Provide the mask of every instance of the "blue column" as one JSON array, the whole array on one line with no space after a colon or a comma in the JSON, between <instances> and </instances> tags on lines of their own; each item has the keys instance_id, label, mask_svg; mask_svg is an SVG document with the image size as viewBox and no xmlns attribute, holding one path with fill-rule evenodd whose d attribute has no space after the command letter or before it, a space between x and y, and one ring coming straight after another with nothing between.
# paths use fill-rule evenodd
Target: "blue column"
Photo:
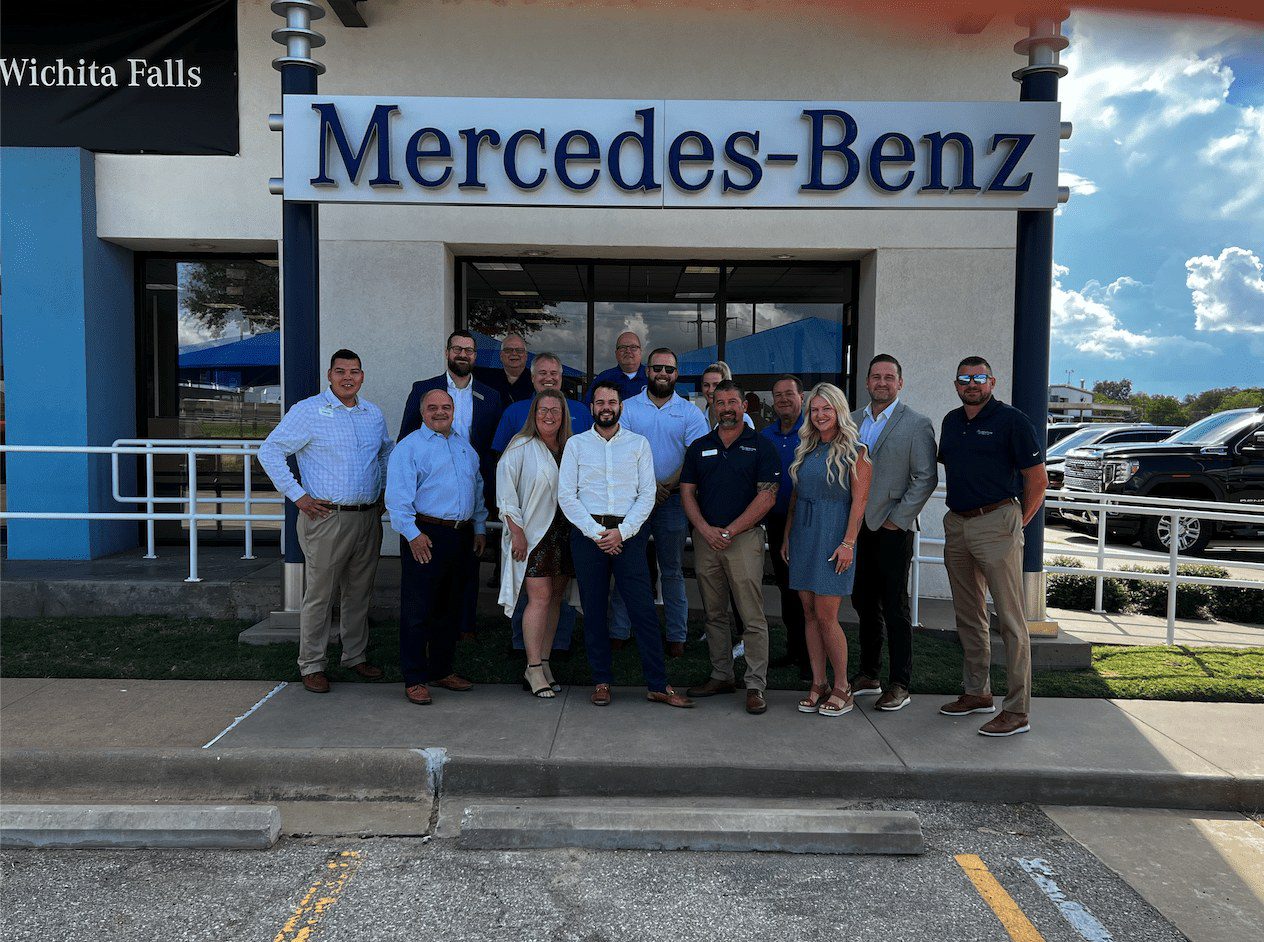
<instances>
[{"instance_id":1,"label":"blue column","mask_svg":"<svg viewBox=\"0 0 1264 942\"><path fill-rule=\"evenodd\" d=\"M8 444L108 445L117 438L136 436L136 375L133 253L98 239L97 234L94 155L78 148L4 148L0 153L0 197L4 287L3 332L6 438ZM109 457L74 455L8 455L7 460L7 503L9 511L111 512L136 508L112 501ZM9 559L90 559L133 547L139 542L137 523L8 520ZM135 480L125 475L123 485L131 491Z\"/></svg>"}]
</instances>

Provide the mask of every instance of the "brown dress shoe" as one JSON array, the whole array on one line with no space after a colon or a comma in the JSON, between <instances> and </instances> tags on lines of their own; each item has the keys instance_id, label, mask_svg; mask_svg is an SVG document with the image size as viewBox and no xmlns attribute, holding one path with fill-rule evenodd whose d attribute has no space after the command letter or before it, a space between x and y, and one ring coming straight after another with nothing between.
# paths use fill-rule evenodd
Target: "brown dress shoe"
<instances>
[{"instance_id":1,"label":"brown dress shoe","mask_svg":"<svg viewBox=\"0 0 1264 942\"><path fill-rule=\"evenodd\" d=\"M884 692L879 680L864 674L858 674L851 682L853 696L880 695Z\"/></svg>"},{"instance_id":2,"label":"brown dress shoe","mask_svg":"<svg viewBox=\"0 0 1264 942\"><path fill-rule=\"evenodd\" d=\"M955 716L962 716L974 713L993 713L995 709L992 696L963 694L955 700L942 706L939 711L942 715Z\"/></svg>"},{"instance_id":3,"label":"brown dress shoe","mask_svg":"<svg viewBox=\"0 0 1264 942\"><path fill-rule=\"evenodd\" d=\"M763 691L751 689L748 689L746 695L746 711L750 714L756 715L765 713L767 705Z\"/></svg>"},{"instance_id":4,"label":"brown dress shoe","mask_svg":"<svg viewBox=\"0 0 1264 942\"><path fill-rule=\"evenodd\" d=\"M305 689L311 692L318 693L330 693L331 685L325 673L321 672L316 672L303 675L302 682Z\"/></svg>"},{"instance_id":5,"label":"brown dress shoe","mask_svg":"<svg viewBox=\"0 0 1264 942\"><path fill-rule=\"evenodd\" d=\"M997 716L978 730L981 735L992 737L1005 737L1029 731L1030 727L1027 714L1020 714L1002 710Z\"/></svg>"},{"instance_id":6,"label":"brown dress shoe","mask_svg":"<svg viewBox=\"0 0 1264 942\"><path fill-rule=\"evenodd\" d=\"M604 683L597 684L590 698L592 704L598 706L608 706L612 700L610 685Z\"/></svg>"},{"instance_id":7,"label":"brown dress shoe","mask_svg":"<svg viewBox=\"0 0 1264 942\"><path fill-rule=\"evenodd\" d=\"M677 693L669 686L664 692L652 691L647 691L647 699L652 702L663 703L673 707L686 708L690 708L694 706L694 702L687 697Z\"/></svg>"},{"instance_id":8,"label":"brown dress shoe","mask_svg":"<svg viewBox=\"0 0 1264 942\"><path fill-rule=\"evenodd\" d=\"M431 685L457 692L463 692L471 690L473 686L471 682L454 673L440 679L430 681Z\"/></svg>"},{"instance_id":9,"label":"brown dress shoe","mask_svg":"<svg viewBox=\"0 0 1264 942\"><path fill-rule=\"evenodd\" d=\"M669 642L667 646L667 652L670 657L675 658L683 657L685 653L685 646L684 642Z\"/></svg>"},{"instance_id":10,"label":"brown dress shoe","mask_svg":"<svg viewBox=\"0 0 1264 942\"><path fill-rule=\"evenodd\" d=\"M429 705L433 701L425 684L415 684L406 687L405 694L407 699L411 702L418 705Z\"/></svg>"},{"instance_id":11,"label":"brown dress shoe","mask_svg":"<svg viewBox=\"0 0 1264 942\"><path fill-rule=\"evenodd\" d=\"M620 651L625 648L628 643L628 639L612 638L610 641L610 646L612 651Z\"/></svg>"},{"instance_id":12,"label":"brown dress shoe","mask_svg":"<svg viewBox=\"0 0 1264 942\"><path fill-rule=\"evenodd\" d=\"M890 684L885 691L878 699L875 705L875 710L889 712L898 711L911 702L911 697L907 688L900 684Z\"/></svg>"},{"instance_id":13,"label":"brown dress shoe","mask_svg":"<svg viewBox=\"0 0 1264 942\"><path fill-rule=\"evenodd\" d=\"M366 661L348 668L354 673L364 680L373 681L381 680L384 676L384 672L382 668L369 664Z\"/></svg>"},{"instance_id":14,"label":"brown dress shoe","mask_svg":"<svg viewBox=\"0 0 1264 942\"><path fill-rule=\"evenodd\" d=\"M714 678L709 678L705 683L688 688L686 694L690 697L699 698L735 692L736 687L734 682L721 680Z\"/></svg>"}]
</instances>

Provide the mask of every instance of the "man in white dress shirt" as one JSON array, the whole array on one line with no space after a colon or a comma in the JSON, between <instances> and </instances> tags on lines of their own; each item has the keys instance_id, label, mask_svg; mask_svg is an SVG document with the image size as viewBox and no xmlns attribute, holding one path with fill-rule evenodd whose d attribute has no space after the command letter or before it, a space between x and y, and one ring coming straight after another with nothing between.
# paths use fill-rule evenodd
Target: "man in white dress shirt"
<instances>
[{"instance_id":1,"label":"man in white dress shirt","mask_svg":"<svg viewBox=\"0 0 1264 942\"><path fill-rule=\"evenodd\" d=\"M592 391L593 429L568 439L559 468L559 506L576 530L572 533L572 553L584 615L585 646L595 686L591 701L600 707L610 704L613 677L607 619L611 575L627 607L632 623L650 700L677 707L690 707L694 703L667 686L663 651L645 553L647 534L643 528L654 506L657 490L650 444L643 436L620 428L621 404L619 389L614 381L596 381Z\"/></svg>"},{"instance_id":2,"label":"man in white dress shirt","mask_svg":"<svg viewBox=\"0 0 1264 942\"><path fill-rule=\"evenodd\" d=\"M359 356L342 348L333 354L327 376L330 386L320 394L296 403L258 449L259 462L277 489L298 507L297 535L306 560L306 587L300 617L299 665L305 689L321 694L331 690L326 670L332 604L341 588L341 623L342 665L368 681L381 679L383 670L367 663L368 611L381 546L381 498L388 458L394 446L379 408L358 396L365 377ZM294 477L286 460L295 455L302 483Z\"/></svg>"}]
</instances>

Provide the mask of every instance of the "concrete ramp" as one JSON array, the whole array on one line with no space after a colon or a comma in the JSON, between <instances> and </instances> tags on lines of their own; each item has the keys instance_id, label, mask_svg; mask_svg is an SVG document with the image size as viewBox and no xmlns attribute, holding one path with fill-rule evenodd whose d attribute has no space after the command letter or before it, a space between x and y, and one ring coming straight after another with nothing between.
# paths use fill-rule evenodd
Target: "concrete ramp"
<instances>
[{"instance_id":1,"label":"concrete ramp","mask_svg":"<svg viewBox=\"0 0 1264 942\"><path fill-rule=\"evenodd\" d=\"M807 809L728 807L683 808L663 801L612 806L610 802L578 801L565 803L521 801L470 804L464 809L458 843L466 849L532 849L574 847L601 850L663 850L908 855L925 853L925 843L917 815L911 812L834 809Z\"/></svg>"}]
</instances>

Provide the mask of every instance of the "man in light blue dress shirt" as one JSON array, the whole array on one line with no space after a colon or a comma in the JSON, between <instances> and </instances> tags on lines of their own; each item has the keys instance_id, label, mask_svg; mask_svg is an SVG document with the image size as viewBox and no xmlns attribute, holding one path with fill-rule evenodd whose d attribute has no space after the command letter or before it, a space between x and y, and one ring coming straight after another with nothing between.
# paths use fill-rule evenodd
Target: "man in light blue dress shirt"
<instances>
[{"instance_id":1,"label":"man in light blue dress shirt","mask_svg":"<svg viewBox=\"0 0 1264 942\"><path fill-rule=\"evenodd\" d=\"M651 353L648 367L649 384L644 391L623 403L622 427L646 437L650 444L657 486L656 506L648 522L660 575L665 613L669 656L678 657L684 655L688 606L682 563L689 524L680 502L679 479L687 448L710 431L705 418L695 406L674 392L679 374L677 356L668 348L658 348ZM631 633L631 625L622 599L617 591L612 595L611 636L618 642L626 642Z\"/></svg>"},{"instance_id":2,"label":"man in light blue dress shirt","mask_svg":"<svg viewBox=\"0 0 1264 942\"><path fill-rule=\"evenodd\" d=\"M341 589L341 623L342 665L366 680L380 680L384 671L367 663L368 610L381 547L380 499L388 458L394 446L379 408L358 396L365 377L357 354L342 348L333 354L327 376L330 386L322 393L295 403L260 447L257 458L277 489L298 507L297 535L306 560L306 587L300 617L299 665L305 689L321 694L331 690L326 669L332 605ZM302 482L294 477L286 460L294 455Z\"/></svg>"},{"instance_id":3,"label":"man in light blue dress shirt","mask_svg":"<svg viewBox=\"0 0 1264 942\"><path fill-rule=\"evenodd\" d=\"M468 441L453 428L454 400L445 389L432 389L423 394L420 405L422 427L404 437L392 453L387 473L386 502L392 525L401 537L401 598L400 643L401 664L407 700L422 706L431 703L430 685L460 692L471 690L473 684L453 672L453 662L469 579L478 577L468 562L484 550L487 515L478 455Z\"/></svg>"}]
</instances>

